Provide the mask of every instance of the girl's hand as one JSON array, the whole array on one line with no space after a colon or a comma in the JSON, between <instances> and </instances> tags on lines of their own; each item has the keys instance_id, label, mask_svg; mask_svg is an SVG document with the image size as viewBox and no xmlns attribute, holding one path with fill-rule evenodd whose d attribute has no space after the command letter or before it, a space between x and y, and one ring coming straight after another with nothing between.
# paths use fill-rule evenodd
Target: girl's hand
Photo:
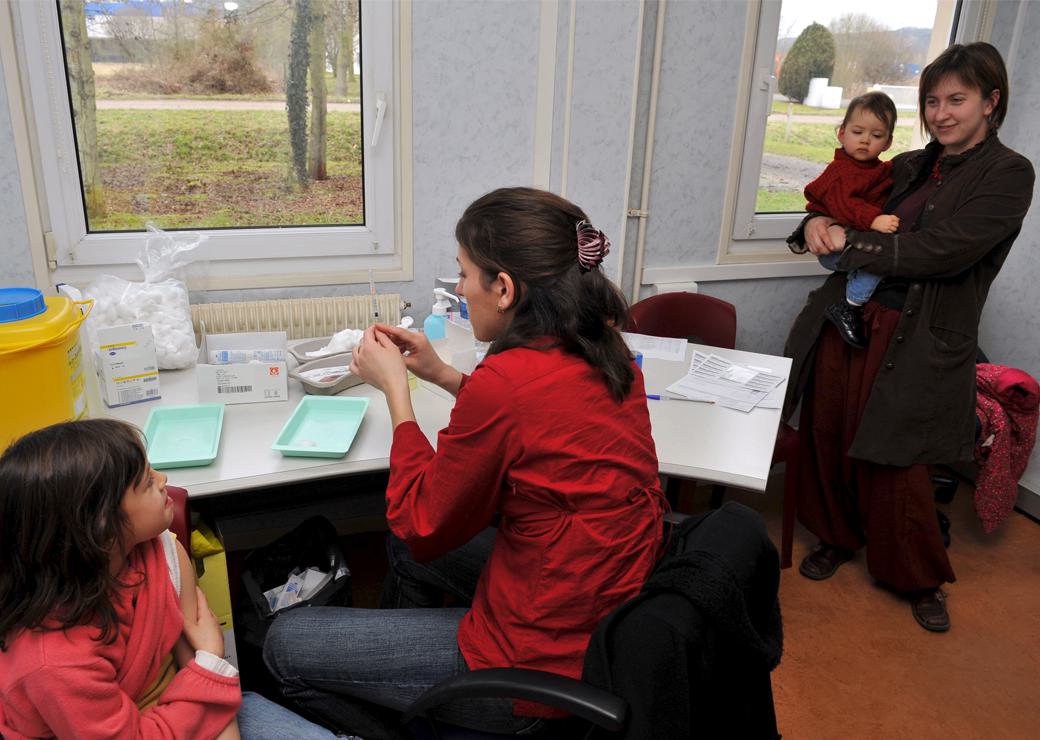
<instances>
[{"instance_id":1,"label":"girl's hand","mask_svg":"<svg viewBox=\"0 0 1040 740\"><path fill-rule=\"evenodd\" d=\"M407 393L407 373L405 359L402 355L402 351L391 337L384 331L372 326L365 330L362 341L354 348L349 372L357 375L386 394L390 391L403 389Z\"/></svg>"},{"instance_id":2,"label":"girl's hand","mask_svg":"<svg viewBox=\"0 0 1040 740\"><path fill-rule=\"evenodd\" d=\"M205 595L200 588L196 585L197 613L193 619L185 615L183 631L184 635L192 649L206 651L218 657L223 657L224 653L223 631L216 617L209 607Z\"/></svg>"},{"instance_id":3,"label":"girl's hand","mask_svg":"<svg viewBox=\"0 0 1040 740\"><path fill-rule=\"evenodd\" d=\"M803 232L806 246L811 253L818 256L840 250L834 243L828 228L836 223L835 219L825 216L817 216L806 222Z\"/></svg>"}]
</instances>

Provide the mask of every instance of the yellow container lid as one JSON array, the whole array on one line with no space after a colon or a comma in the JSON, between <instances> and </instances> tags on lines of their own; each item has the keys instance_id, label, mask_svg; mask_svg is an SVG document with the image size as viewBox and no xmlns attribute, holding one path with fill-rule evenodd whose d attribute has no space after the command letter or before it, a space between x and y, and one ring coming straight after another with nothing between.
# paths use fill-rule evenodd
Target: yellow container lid
<instances>
[{"instance_id":1,"label":"yellow container lid","mask_svg":"<svg viewBox=\"0 0 1040 740\"><path fill-rule=\"evenodd\" d=\"M68 298L60 296L45 297L46 311L28 318L0 323L0 352L10 353L46 344L58 338L63 338L69 331L71 326L78 326L83 318L73 302Z\"/></svg>"}]
</instances>

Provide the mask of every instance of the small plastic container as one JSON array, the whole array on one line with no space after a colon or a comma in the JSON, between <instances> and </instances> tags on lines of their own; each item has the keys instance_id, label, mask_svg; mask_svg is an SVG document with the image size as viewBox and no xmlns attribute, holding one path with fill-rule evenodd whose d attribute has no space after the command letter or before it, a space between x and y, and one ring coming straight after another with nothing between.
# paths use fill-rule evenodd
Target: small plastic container
<instances>
[{"instance_id":1,"label":"small plastic container","mask_svg":"<svg viewBox=\"0 0 1040 740\"><path fill-rule=\"evenodd\" d=\"M78 329L85 318L79 307L92 301L74 302L65 297L44 296L40 291L30 288L0 288L0 383L5 391L5 403L0 425L0 452L23 434L51 424L84 417L87 410L84 364Z\"/></svg>"},{"instance_id":2,"label":"small plastic container","mask_svg":"<svg viewBox=\"0 0 1040 740\"><path fill-rule=\"evenodd\" d=\"M352 361L352 353L333 354L323 358L309 360L290 372L290 376L300 381L306 393L316 395L334 395L348 388L361 384L363 380L359 377L350 373L347 369Z\"/></svg>"},{"instance_id":3,"label":"small plastic container","mask_svg":"<svg viewBox=\"0 0 1040 740\"><path fill-rule=\"evenodd\" d=\"M224 404L199 404L195 405L157 407L152 409L145 424L144 433L147 443L147 455L152 468L159 469L205 466L213 462L218 454L224 411Z\"/></svg>"},{"instance_id":4,"label":"small plastic container","mask_svg":"<svg viewBox=\"0 0 1040 740\"><path fill-rule=\"evenodd\" d=\"M327 346L333 337L329 337L299 340L288 342L286 346L287 351L301 364L308 363L337 353L331 353L328 355L320 355L308 356L306 352L316 352Z\"/></svg>"},{"instance_id":5,"label":"small plastic container","mask_svg":"<svg viewBox=\"0 0 1040 740\"><path fill-rule=\"evenodd\" d=\"M334 458L343 457L349 449L365 415L369 402L369 398L308 395L303 398L276 438L272 448L281 452L283 456Z\"/></svg>"}]
</instances>

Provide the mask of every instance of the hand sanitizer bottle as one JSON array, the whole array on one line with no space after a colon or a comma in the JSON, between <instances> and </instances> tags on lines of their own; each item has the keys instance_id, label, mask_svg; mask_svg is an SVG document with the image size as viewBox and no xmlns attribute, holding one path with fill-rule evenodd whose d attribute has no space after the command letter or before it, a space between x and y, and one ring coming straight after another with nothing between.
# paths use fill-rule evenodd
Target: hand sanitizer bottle
<instances>
[{"instance_id":1,"label":"hand sanitizer bottle","mask_svg":"<svg viewBox=\"0 0 1040 740\"><path fill-rule=\"evenodd\" d=\"M459 301L457 297L442 288L434 288L435 299L430 315L424 320L424 332L429 340L443 339L445 335L445 326L448 309L450 305L449 299Z\"/></svg>"}]
</instances>

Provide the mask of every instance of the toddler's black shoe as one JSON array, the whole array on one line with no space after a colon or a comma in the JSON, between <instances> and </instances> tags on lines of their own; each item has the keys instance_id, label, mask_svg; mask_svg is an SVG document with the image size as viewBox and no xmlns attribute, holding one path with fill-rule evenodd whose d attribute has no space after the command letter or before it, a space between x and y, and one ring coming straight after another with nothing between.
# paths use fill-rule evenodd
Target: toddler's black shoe
<instances>
[{"instance_id":1,"label":"toddler's black shoe","mask_svg":"<svg viewBox=\"0 0 1040 740\"><path fill-rule=\"evenodd\" d=\"M847 343L858 348L865 348L867 343L864 333L862 313L862 307L852 305L845 301L839 301L828 306L825 312L826 317L836 326L843 340Z\"/></svg>"}]
</instances>

